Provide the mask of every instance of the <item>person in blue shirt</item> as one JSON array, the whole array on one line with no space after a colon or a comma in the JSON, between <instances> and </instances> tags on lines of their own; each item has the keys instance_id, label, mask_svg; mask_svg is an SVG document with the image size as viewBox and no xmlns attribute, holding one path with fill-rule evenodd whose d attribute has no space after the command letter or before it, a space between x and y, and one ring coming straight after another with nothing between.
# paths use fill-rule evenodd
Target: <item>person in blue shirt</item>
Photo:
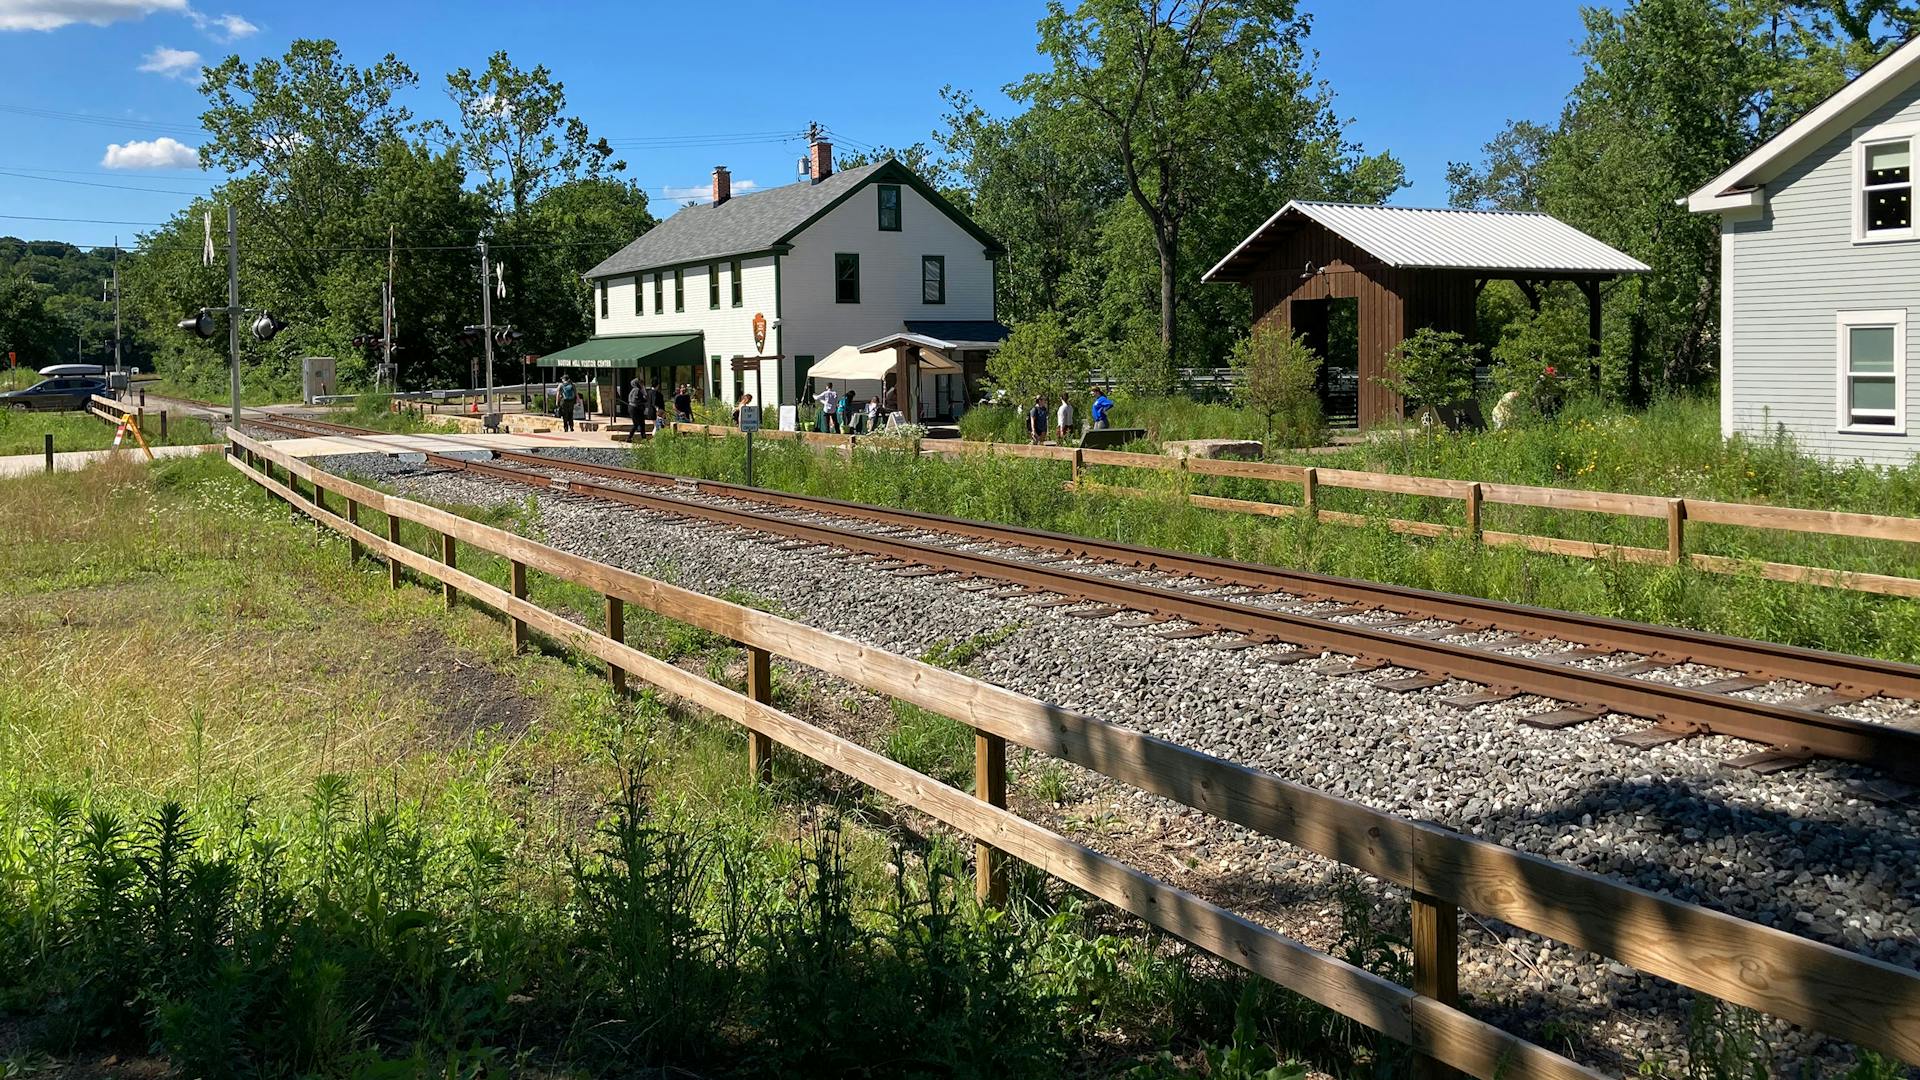
<instances>
[{"instance_id":1,"label":"person in blue shirt","mask_svg":"<svg viewBox=\"0 0 1920 1080\"><path fill-rule=\"evenodd\" d=\"M1108 428L1108 414L1115 404L1105 393L1101 391L1092 404L1091 409L1092 427L1097 430L1104 430Z\"/></svg>"}]
</instances>

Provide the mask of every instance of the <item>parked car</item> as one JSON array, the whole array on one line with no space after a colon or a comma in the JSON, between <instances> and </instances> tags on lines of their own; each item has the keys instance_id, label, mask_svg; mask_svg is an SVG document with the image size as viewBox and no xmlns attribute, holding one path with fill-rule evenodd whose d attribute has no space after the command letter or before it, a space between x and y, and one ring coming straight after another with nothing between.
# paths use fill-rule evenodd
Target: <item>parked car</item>
<instances>
[{"instance_id":1,"label":"parked car","mask_svg":"<svg viewBox=\"0 0 1920 1080\"><path fill-rule=\"evenodd\" d=\"M111 396L107 379L103 376L83 376L61 375L49 378L28 388L0 394L0 407L31 410L84 410L93 395Z\"/></svg>"}]
</instances>

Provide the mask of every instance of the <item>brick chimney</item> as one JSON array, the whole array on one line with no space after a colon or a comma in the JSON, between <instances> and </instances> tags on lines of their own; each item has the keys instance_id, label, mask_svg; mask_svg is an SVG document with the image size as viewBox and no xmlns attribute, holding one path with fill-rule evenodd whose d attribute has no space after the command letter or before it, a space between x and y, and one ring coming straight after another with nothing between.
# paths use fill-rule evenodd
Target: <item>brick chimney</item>
<instances>
[{"instance_id":1,"label":"brick chimney","mask_svg":"<svg viewBox=\"0 0 1920 1080\"><path fill-rule=\"evenodd\" d=\"M809 152L809 174L810 182L816 184L831 176L833 172L832 145L816 135L811 142Z\"/></svg>"},{"instance_id":2,"label":"brick chimney","mask_svg":"<svg viewBox=\"0 0 1920 1080\"><path fill-rule=\"evenodd\" d=\"M730 173L727 167L723 165L719 165L714 168L712 175L712 205L717 206L723 204L731 198L730 180Z\"/></svg>"}]
</instances>

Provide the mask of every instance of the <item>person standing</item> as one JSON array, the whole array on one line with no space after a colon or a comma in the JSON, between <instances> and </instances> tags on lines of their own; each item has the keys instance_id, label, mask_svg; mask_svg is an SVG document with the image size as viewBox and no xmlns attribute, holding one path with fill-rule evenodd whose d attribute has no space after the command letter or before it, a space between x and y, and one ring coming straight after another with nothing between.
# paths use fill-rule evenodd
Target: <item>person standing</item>
<instances>
[{"instance_id":1,"label":"person standing","mask_svg":"<svg viewBox=\"0 0 1920 1080\"><path fill-rule=\"evenodd\" d=\"M562 419L563 431L574 432L575 408L578 396L578 390L569 374L564 374L557 393L559 411Z\"/></svg>"},{"instance_id":2,"label":"person standing","mask_svg":"<svg viewBox=\"0 0 1920 1080\"><path fill-rule=\"evenodd\" d=\"M667 415L667 400L660 385L656 380L649 392L649 402L650 414L649 419L653 421L654 434L658 433Z\"/></svg>"},{"instance_id":3,"label":"person standing","mask_svg":"<svg viewBox=\"0 0 1920 1080\"><path fill-rule=\"evenodd\" d=\"M631 442L644 435L643 418L642 420L645 391L642 382L637 376L632 379L626 398L627 413L632 423L629 441Z\"/></svg>"},{"instance_id":4,"label":"person standing","mask_svg":"<svg viewBox=\"0 0 1920 1080\"><path fill-rule=\"evenodd\" d=\"M819 432L837 432L837 418L835 414L839 398L834 389L832 384L828 383L825 389L814 397L819 409L816 427Z\"/></svg>"},{"instance_id":5,"label":"person standing","mask_svg":"<svg viewBox=\"0 0 1920 1080\"><path fill-rule=\"evenodd\" d=\"M854 394L851 389L839 398L834 411L834 421L836 433L844 434L848 433L848 421L854 406Z\"/></svg>"},{"instance_id":6,"label":"person standing","mask_svg":"<svg viewBox=\"0 0 1920 1080\"><path fill-rule=\"evenodd\" d=\"M1075 421L1075 412L1069 396L1063 394L1056 412L1056 440L1063 445L1067 444L1072 438Z\"/></svg>"},{"instance_id":7,"label":"person standing","mask_svg":"<svg viewBox=\"0 0 1920 1080\"><path fill-rule=\"evenodd\" d=\"M1046 439L1048 421L1044 396L1036 395L1028 415L1027 424L1030 443L1034 445L1041 445Z\"/></svg>"},{"instance_id":8,"label":"person standing","mask_svg":"<svg viewBox=\"0 0 1920 1080\"><path fill-rule=\"evenodd\" d=\"M1114 402L1103 391L1098 394L1091 407L1092 427L1096 430L1105 430L1109 427L1108 418L1110 411L1114 406Z\"/></svg>"},{"instance_id":9,"label":"person standing","mask_svg":"<svg viewBox=\"0 0 1920 1080\"><path fill-rule=\"evenodd\" d=\"M679 387L673 402L677 421L683 423L692 423L692 396L690 387L684 384Z\"/></svg>"}]
</instances>

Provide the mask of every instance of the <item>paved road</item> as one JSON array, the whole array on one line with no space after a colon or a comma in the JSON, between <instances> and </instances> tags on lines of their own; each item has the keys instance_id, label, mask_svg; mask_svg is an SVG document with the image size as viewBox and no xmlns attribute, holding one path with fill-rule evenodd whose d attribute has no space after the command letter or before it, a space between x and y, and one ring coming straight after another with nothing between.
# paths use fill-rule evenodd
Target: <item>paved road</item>
<instances>
[{"instance_id":1,"label":"paved road","mask_svg":"<svg viewBox=\"0 0 1920 1080\"><path fill-rule=\"evenodd\" d=\"M54 454L55 471L76 471L111 459L117 454L142 464L146 460L137 447L114 450L63 452ZM0 457L0 479L13 478L43 472L45 468L45 459L43 454ZM193 446L162 446L152 449L156 458L189 456L204 453L216 453L225 450L224 443Z\"/></svg>"}]
</instances>

